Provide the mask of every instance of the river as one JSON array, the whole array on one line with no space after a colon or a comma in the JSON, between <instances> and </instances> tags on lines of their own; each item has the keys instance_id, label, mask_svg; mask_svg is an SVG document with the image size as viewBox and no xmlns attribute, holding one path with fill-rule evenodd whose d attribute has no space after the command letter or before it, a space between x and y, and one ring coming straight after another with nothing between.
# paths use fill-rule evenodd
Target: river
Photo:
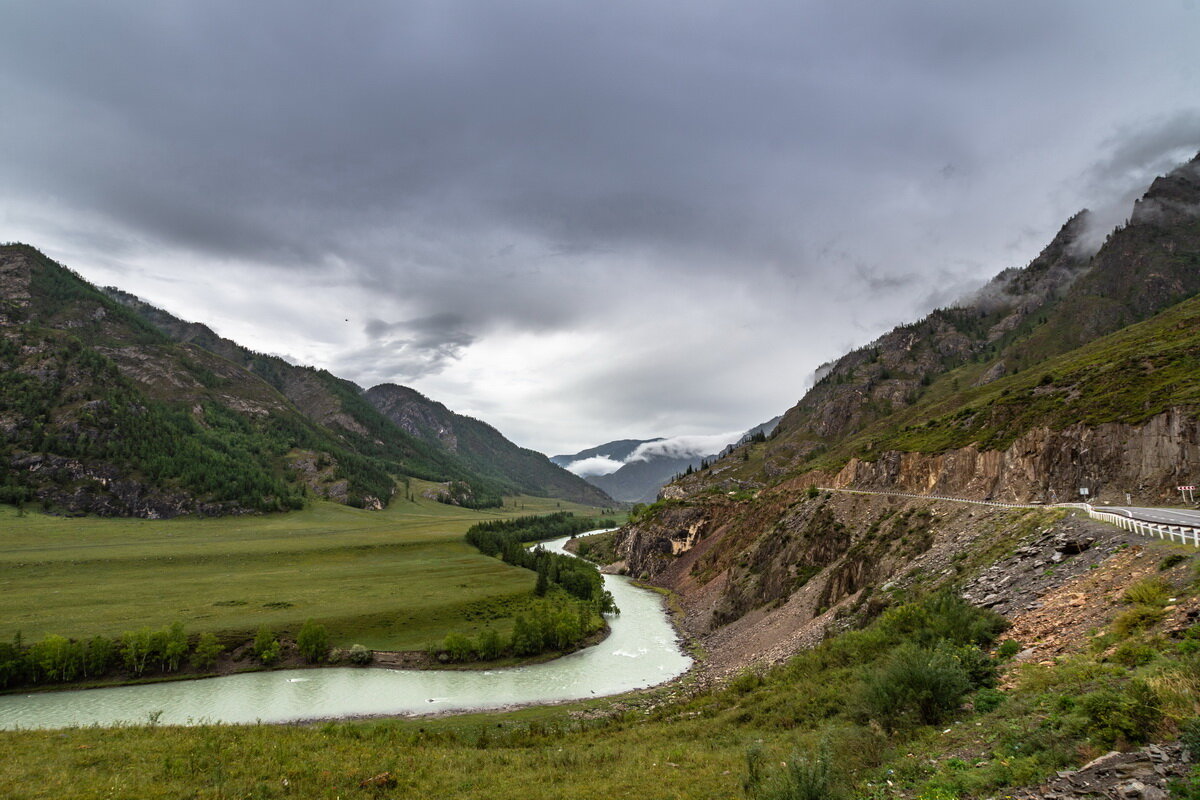
<instances>
[{"instance_id":1,"label":"river","mask_svg":"<svg viewBox=\"0 0 1200 800\"><path fill-rule=\"evenodd\" d=\"M375 715L405 715L498 708L516 704L547 703L615 694L666 682L688 670L692 660L681 650L659 594L633 586L626 577L604 576L605 584L622 612L610 620L611 633L602 643L549 662L514 668L480 671L335 668L272 671L147 685L0 696L0 729L39 728L147 723L176 724L276 722ZM544 543L547 548L561 553L566 538Z\"/></svg>"}]
</instances>

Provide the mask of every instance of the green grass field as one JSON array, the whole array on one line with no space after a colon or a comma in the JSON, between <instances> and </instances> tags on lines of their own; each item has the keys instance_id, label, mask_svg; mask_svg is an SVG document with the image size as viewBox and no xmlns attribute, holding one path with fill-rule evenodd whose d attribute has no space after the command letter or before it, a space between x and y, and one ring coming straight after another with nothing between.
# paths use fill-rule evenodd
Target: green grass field
<instances>
[{"instance_id":1,"label":"green grass field","mask_svg":"<svg viewBox=\"0 0 1200 800\"><path fill-rule=\"evenodd\" d=\"M146 520L54 517L0 506L0 638L8 639L19 631L28 643L53 633L75 638L98 634L113 635L142 626L161 627L179 619L189 632L252 633L261 625L293 633L308 617L326 624L335 647L359 643L375 649L420 649L454 629L474 634L493 616L506 616L534 586L534 574L481 554L461 539L468 526L486 519L560 510L590 515L595 510L553 500L526 497L507 500L504 508L473 511L422 499L412 502L401 500L379 513L322 502L291 514L201 519ZM507 631L506 619L494 626Z\"/></svg>"}]
</instances>

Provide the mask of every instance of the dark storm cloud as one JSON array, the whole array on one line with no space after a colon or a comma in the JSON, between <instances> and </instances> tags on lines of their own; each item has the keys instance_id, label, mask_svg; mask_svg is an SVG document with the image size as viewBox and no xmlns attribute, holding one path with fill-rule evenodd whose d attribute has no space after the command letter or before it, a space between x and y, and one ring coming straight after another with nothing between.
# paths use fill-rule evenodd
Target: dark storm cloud
<instances>
[{"instance_id":1,"label":"dark storm cloud","mask_svg":"<svg viewBox=\"0 0 1200 800\"><path fill-rule=\"evenodd\" d=\"M555 363L581 372L565 382L594 390L590 404L661 425L667 396L712 433L755 423L776 413L802 388L803 377L752 407L720 383L726 367L706 363L714 347L673 352L669 370L649 354L633 359L639 386L628 386L626 356L648 337L687 340L701 319L722 326L721 357L752 376L789 357L802 377L848 341L861 343L1031 257L1069 214L1125 187L1200 134L1195 101L1197 12L1187 5L1025 0L999 4L949 2L604 2L429 0L406 2L46 2L8 4L0 31L0 224L47 237L44 246L88 253L114 271L138 276L155 262L185 264L218 281L294 281L343 288L317 310L360 337L340 345L329 324L316 357L364 382L434 377L498 336L604 329L586 358ZM689 432L641 429L638 436ZM495 393L502 382L477 375Z\"/></svg>"}]
</instances>

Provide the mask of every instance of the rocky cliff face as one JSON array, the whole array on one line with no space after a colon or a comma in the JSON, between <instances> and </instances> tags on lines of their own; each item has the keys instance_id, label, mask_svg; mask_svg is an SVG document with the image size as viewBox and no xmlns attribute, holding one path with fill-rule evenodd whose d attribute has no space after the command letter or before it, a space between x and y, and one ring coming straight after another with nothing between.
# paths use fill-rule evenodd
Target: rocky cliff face
<instances>
[{"instance_id":1,"label":"rocky cliff face","mask_svg":"<svg viewBox=\"0 0 1200 800\"><path fill-rule=\"evenodd\" d=\"M854 458L833 478L832 485L839 488L861 488L1015 502L1065 502L1079 499L1079 488L1087 487L1090 498L1122 505L1130 494L1134 502L1154 504L1177 500L1176 486L1193 480L1200 461L1200 420L1186 409L1174 409L1156 416L1143 425L1103 424L1096 426L1077 424L1058 431L1040 427L1021 436L1008 449L985 451L973 446L936 454L891 451L870 462Z\"/></svg>"}]
</instances>

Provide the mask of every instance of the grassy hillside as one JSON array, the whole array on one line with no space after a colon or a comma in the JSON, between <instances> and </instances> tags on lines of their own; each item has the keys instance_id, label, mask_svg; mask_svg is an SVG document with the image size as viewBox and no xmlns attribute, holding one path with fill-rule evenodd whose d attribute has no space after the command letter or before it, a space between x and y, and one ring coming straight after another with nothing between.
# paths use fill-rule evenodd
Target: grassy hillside
<instances>
[{"instance_id":1,"label":"grassy hillside","mask_svg":"<svg viewBox=\"0 0 1200 800\"><path fill-rule=\"evenodd\" d=\"M251 636L261 625L294 633L309 617L328 626L335 647L359 643L375 649L420 649L455 630L474 635L488 623L506 633L513 612L534 589L535 574L485 556L462 540L467 527L483 520L558 510L591 511L586 508L538 498L519 498L502 509L471 511L420 498L398 502L379 513L323 502L297 513L227 519L178 518L169 520L60 518L0 507L0 591L4 595L0 639L9 640L18 632L30 642L51 634L80 638L101 634L111 636L141 625L162 627L180 620L191 634L206 631Z\"/></svg>"},{"instance_id":2,"label":"grassy hillside","mask_svg":"<svg viewBox=\"0 0 1200 800\"><path fill-rule=\"evenodd\" d=\"M927 398L831 449L823 464L832 465L850 452L868 458L886 450L938 452L975 443L983 449L1005 449L1018 435L1041 425L1057 430L1076 423L1094 426L1106 423L1139 424L1174 407L1200 411L1200 296L1184 302L1152 318L1038 364L1035 368L980 386L970 386L976 368L965 367L945 375L932 387Z\"/></svg>"}]
</instances>

